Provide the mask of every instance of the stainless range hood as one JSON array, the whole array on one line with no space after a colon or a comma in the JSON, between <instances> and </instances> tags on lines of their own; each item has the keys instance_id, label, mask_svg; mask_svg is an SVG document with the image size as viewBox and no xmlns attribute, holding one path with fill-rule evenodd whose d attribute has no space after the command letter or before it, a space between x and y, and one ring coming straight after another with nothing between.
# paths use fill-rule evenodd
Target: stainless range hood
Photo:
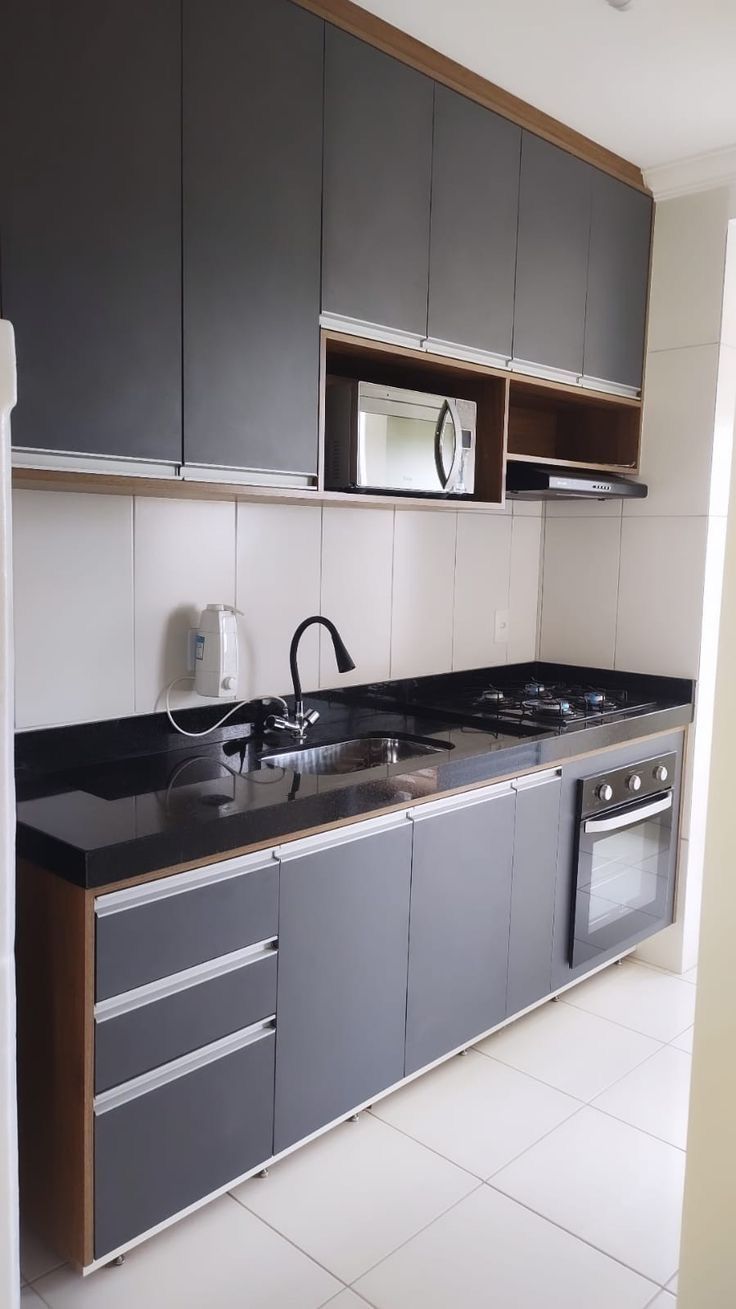
<instances>
[{"instance_id":1,"label":"stainless range hood","mask_svg":"<svg viewBox=\"0 0 736 1309\"><path fill-rule=\"evenodd\" d=\"M558 499L582 499L645 498L649 492L646 484L613 474L582 470L578 472L545 465L510 461L507 468L506 490L510 497L520 499L535 500Z\"/></svg>"}]
</instances>

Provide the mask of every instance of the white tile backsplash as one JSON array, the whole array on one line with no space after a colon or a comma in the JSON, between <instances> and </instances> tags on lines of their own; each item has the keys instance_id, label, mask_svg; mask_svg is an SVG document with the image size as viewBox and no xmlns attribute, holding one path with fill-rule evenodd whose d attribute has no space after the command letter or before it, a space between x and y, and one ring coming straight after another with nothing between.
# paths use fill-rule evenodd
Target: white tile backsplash
<instances>
[{"instance_id":1,"label":"white tile backsplash","mask_svg":"<svg viewBox=\"0 0 736 1309\"><path fill-rule=\"evenodd\" d=\"M17 728L114 717L134 713L132 498L103 495L20 490L13 495L16 712Z\"/></svg>"},{"instance_id":2,"label":"white tile backsplash","mask_svg":"<svg viewBox=\"0 0 736 1309\"><path fill-rule=\"evenodd\" d=\"M237 508L237 551L236 604L241 611L239 696L244 699L271 694L284 695L290 691L289 646L295 629L301 620L320 611L321 511L319 506L292 506L239 502ZM299 648L299 668L304 692L314 690L319 685L319 637L316 628L305 633Z\"/></svg>"},{"instance_id":3,"label":"white tile backsplash","mask_svg":"<svg viewBox=\"0 0 736 1309\"><path fill-rule=\"evenodd\" d=\"M388 679L390 672L391 644L391 608L393 561L394 515L393 509L368 509L330 506L323 510L322 541L321 613L335 622L356 665L355 671L341 675L336 669L331 639L325 631L320 634L320 684L323 688Z\"/></svg>"},{"instance_id":4,"label":"white tile backsplash","mask_svg":"<svg viewBox=\"0 0 736 1309\"><path fill-rule=\"evenodd\" d=\"M541 636L541 655L543 659L604 667L612 666L614 657L621 520L613 517L547 518L545 528L544 573Z\"/></svg>"},{"instance_id":5,"label":"white tile backsplash","mask_svg":"<svg viewBox=\"0 0 736 1309\"><path fill-rule=\"evenodd\" d=\"M706 517L625 518L622 525L620 581L615 663L618 668L633 671L695 678L698 674L708 521Z\"/></svg>"},{"instance_id":6,"label":"white tile backsplash","mask_svg":"<svg viewBox=\"0 0 736 1309\"><path fill-rule=\"evenodd\" d=\"M134 508L135 582L135 700L137 713L150 713L164 708L164 688L174 679L186 676L189 630L198 626L201 612L209 603L235 604L235 503L227 502L138 498ZM172 706L207 703L186 682L171 693Z\"/></svg>"},{"instance_id":7,"label":"white tile backsplash","mask_svg":"<svg viewBox=\"0 0 736 1309\"><path fill-rule=\"evenodd\" d=\"M512 516L495 516L477 513L459 513L457 523L453 651L452 668L457 669L497 665L507 661L508 642L495 643L496 612L509 610L510 567L513 520Z\"/></svg>"},{"instance_id":8,"label":"white tile backsplash","mask_svg":"<svg viewBox=\"0 0 736 1309\"><path fill-rule=\"evenodd\" d=\"M510 620L507 652L509 664L536 659L539 628L541 567L541 552L544 520L540 517L514 516L512 524L511 553L509 592Z\"/></svg>"},{"instance_id":9,"label":"white tile backsplash","mask_svg":"<svg viewBox=\"0 0 736 1309\"><path fill-rule=\"evenodd\" d=\"M649 315L648 350L652 351L719 342L720 338L729 196L728 187L676 198L656 205Z\"/></svg>"},{"instance_id":10,"label":"white tile backsplash","mask_svg":"<svg viewBox=\"0 0 736 1309\"><path fill-rule=\"evenodd\" d=\"M446 511L397 510L395 523L391 669L391 677L417 676L447 671L452 667L454 588L457 515Z\"/></svg>"},{"instance_id":11,"label":"white tile backsplash","mask_svg":"<svg viewBox=\"0 0 736 1309\"><path fill-rule=\"evenodd\" d=\"M718 376L719 350L716 344L655 352L648 357L642 433L641 477L649 486L648 498L623 501L624 518L658 515L703 515L709 512L716 384Z\"/></svg>"}]
</instances>

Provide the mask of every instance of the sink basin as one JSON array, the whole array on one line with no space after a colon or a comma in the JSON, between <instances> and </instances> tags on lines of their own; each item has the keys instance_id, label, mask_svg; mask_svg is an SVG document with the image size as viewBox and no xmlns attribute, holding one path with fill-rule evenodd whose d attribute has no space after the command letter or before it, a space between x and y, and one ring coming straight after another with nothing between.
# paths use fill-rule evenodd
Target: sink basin
<instances>
[{"instance_id":1,"label":"sink basin","mask_svg":"<svg viewBox=\"0 0 736 1309\"><path fill-rule=\"evenodd\" d=\"M280 752L262 757L261 764L266 767L279 768L298 773L327 774L343 774L369 769L374 767L393 765L404 761L442 753L452 747L449 743L441 745L423 738L400 735L380 735L376 734L328 744Z\"/></svg>"}]
</instances>

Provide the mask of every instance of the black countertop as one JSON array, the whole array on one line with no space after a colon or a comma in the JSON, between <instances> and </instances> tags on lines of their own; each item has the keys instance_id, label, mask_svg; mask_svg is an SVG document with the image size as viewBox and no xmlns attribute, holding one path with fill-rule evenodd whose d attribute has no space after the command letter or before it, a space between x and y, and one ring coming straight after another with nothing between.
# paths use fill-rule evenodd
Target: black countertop
<instances>
[{"instance_id":1,"label":"black countertop","mask_svg":"<svg viewBox=\"0 0 736 1309\"><path fill-rule=\"evenodd\" d=\"M196 742L173 732L164 714L20 734L16 737L18 855L90 889L196 860L221 858L241 848L286 840L299 833L425 800L449 791L546 766L579 755L685 725L692 719L693 685L689 680L643 677L547 664L528 664L472 672L473 678L490 682L535 676L645 688L647 710L588 720L573 727L526 728L521 737L479 726L460 708L453 710L453 687L460 688L468 674L455 674L314 694L306 699L321 711L320 721L309 731L309 747L372 733L405 734L429 738L442 747L440 753L342 775L321 775L269 767L263 750L298 748L286 733L270 734L267 743L247 735L251 728L236 718L213 735ZM209 707L180 713L177 718L192 731L207 725L218 712ZM435 698L442 711L431 708Z\"/></svg>"}]
</instances>

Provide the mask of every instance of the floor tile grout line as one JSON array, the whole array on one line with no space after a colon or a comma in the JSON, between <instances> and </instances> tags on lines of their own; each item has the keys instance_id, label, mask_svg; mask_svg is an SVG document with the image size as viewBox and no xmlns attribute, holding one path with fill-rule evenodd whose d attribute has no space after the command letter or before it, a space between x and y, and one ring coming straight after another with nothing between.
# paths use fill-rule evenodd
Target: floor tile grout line
<instances>
[{"instance_id":1,"label":"floor tile grout line","mask_svg":"<svg viewBox=\"0 0 736 1309\"><path fill-rule=\"evenodd\" d=\"M434 1147L412 1135L407 1131L384 1119L372 1109L367 1111L378 1122L415 1144L426 1150L436 1157L458 1169L477 1182L483 1182L483 1175L474 1172Z\"/></svg>"},{"instance_id":2,"label":"floor tile grout line","mask_svg":"<svg viewBox=\"0 0 736 1309\"><path fill-rule=\"evenodd\" d=\"M598 1245L537 1209L530 1204L503 1190L496 1182L489 1181L484 1184L518 1205L587 1246L653 1285L656 1293L666 1288L667 1282L659 1282L654 1278ZM675 1273L671 1273L667 1280L671 1280Z\"/></svg>"},{"instance_id":3,"label":"floor tile grout line","mask_svg":"<svg viewBox=\"0 0 736 1309\"><path fill-rule=\"evenodd\" d=\"M341 1290L336 1292L331 1298L333 1299L345 1289L349 1289L350 1284L304 1249L294 1240L235 1196L231 1191L225 1194L235 1203L248 1214L262 1223L323 1271L341 1283ZM247 1181L261 1180L252 1178ZM329 1300L322 1303L329 1304Z\"/></svg>"},{"instance_id":4,"label":"floor tile grout line","mask_svg":"<svg viewBox=\"0 0 736 1309\"><path fill-rule=\"evenodd\" d=\"M668 1043L658 1042L658 1049L647 1054L639 1062L635 1064L624 1073L621 1078L617 1078L611 1083L597 1092L593 1097L586 1099L545 1080L539 1076L531 1073L524 1069L520 1069L516 1065L509 1063L500 1056L473 1047L480 1054L527 1077L548 1089L552 1089L577 1101L583 1106L591 1104L596 1097L603 1094L624 1077L635 1071L639 1067L664 1049ZM646 1038L652 1040L657 1038Z\"/></svg>"},{"instance_id":5,"label":"floor tile grout line","mask_svg":"<svg viewBox=\"0 0 736 1309\"><path fill-rule=\"evenodd\" d=\"M596 1013L573 1001L568 999L566 993L559 996L560 1002L567 1004L570 1008L571 1007L588 1014L593 1017L600 1019L624 1030L635 1032L639 1035L647 1037L648 1039L657 1041L662 1045L666 1045L689 1029L693 1024L689 1024L680 1032L676 1033L674 1037L664 1040L660 1037L652 1036L651 1033L642 1032L639 1028L635 1028L611 1018L606 1015Z\"/></svg>"}]
</instances>

